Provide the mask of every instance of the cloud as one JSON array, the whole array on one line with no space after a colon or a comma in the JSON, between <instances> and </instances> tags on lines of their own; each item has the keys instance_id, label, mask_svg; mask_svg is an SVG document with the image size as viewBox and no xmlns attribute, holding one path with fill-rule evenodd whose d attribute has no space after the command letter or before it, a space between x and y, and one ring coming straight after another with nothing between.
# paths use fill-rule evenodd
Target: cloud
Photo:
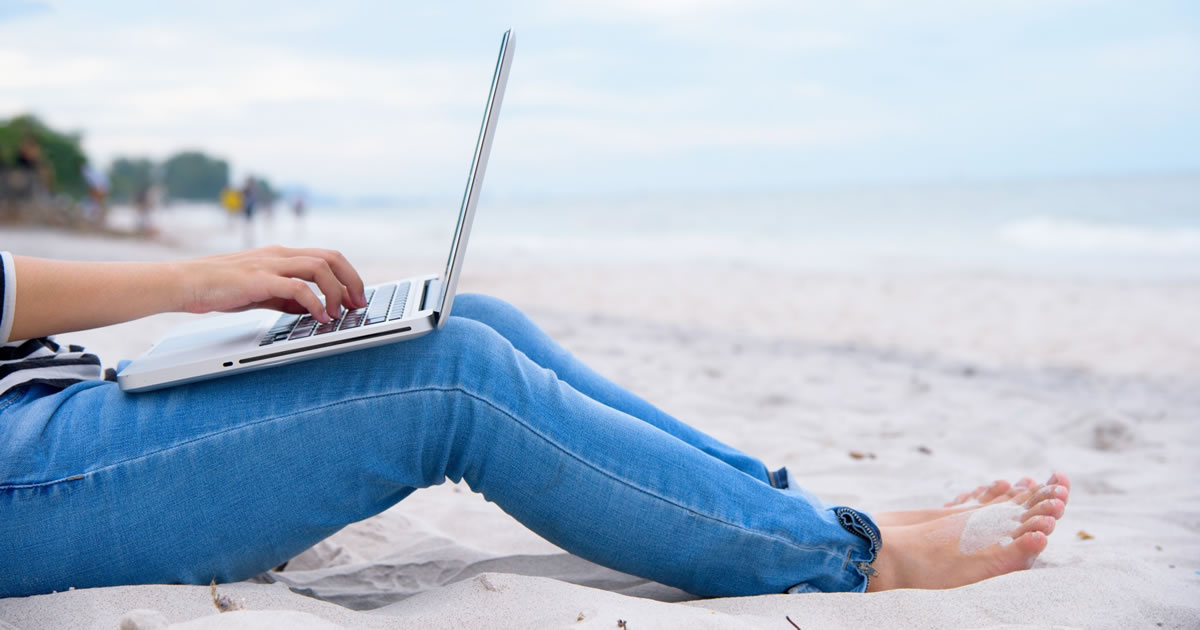
<instances>
[{"instance_id":1,"label":"cloud","mask_svg":"<svg viewBox=\"0 0 1200 630\"><path fill-rule=\"evenodd\" d=\"M57 5L52 18L0 24L0 117L31 109L59 127L84 129L86 147L99 161L138 151L160 157L179 148L199 148L232 158L235 167L318 188L386 192L457 187L478 128L499 22L521 30L494 163L517 188L540 189L551 171L559 189L586 189L597 175L633 186L675 163L687 162L692 179L715 185L749 180L789 159L802 160L844 180L880 173L892 178L1061 170L1110 163L1123 168L1187 153L1184 140L1197 134L1182 115L1200 101L1193 81L1200 53L1187 20L1124 19L1145 13L1115 5L1048 1L892 4L861 0L835 5L774 0L717 0L597 3L533 1L479 9L467 15L434 6L345 2L301 7L215 0L216 7L160 2L148 16L117 1ZM601 162L605 173L569 166ZM1123 27L1108 32L1101 18Z\"/></svg>"},{"instance_id":2,"label":"cloud","mask_svg":"<svg viewBox=\"0 0 1200 630\"><path fill-rule=\"evenodd\" d=\"M409 155L424 176L469 154L470 138L456 152L448 149L446 139L457 137L477 123L490 70L488 62L427 59L383 60L306 50L253 39L213 41L211 33L188 25L135 24L79 33L74 46L45 46L38 29L24 29L0 40L0 64L6 71L0 82L0 101L8 114L32 109L61 127L86 127L85 147L104 163L115 156L140 153L160 157L182 148L199 148L234 158L235 166L288 179L313 179L320 186L335 186L349 174L372 173L374 185L359 178L355 185L378 189L396 181L375 169L375 162L397 163Z\"/></svg>"},{"instance_id":3,"label":"cloud","mask_svg":"<svg viewBox=\"0 0 1200 630\"><path fill-rule=\"evenodd\" d=\"M548 1L540 4L537 13L552 21L608 21L620 23L637 22L662 22L681 19L692 19L696 17L738 11L754 3L749 0L610 0L602 3L586 2L564 2Z\"/></svg>"}]
</instances>

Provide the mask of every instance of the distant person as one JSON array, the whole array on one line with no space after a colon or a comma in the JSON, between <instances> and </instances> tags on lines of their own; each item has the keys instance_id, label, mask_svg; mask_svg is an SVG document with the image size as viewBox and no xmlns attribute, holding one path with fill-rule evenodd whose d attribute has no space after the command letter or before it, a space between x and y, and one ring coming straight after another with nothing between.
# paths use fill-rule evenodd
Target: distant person
<instances>
[{"instance_id":1,"label":"distant person","mask_svg":"<svg viewBox=\"0 0 1200 630\"><path fill-rule=\"evenodd\" d=\"M305 195L297 193L293 200L292 208L296 233L297 237L302 236L304 232L304 226L307 209Z\"/></svg>"},{"instance_id":2,"label":"distant person","mask_svg":"<svg viewBox=\"0 0 1200 630\"><path fill-rule=\"evenodd\" d=\"M88 188L87 195L82 203L83 217L88 223L103 228L107 220L109 182L107 176L89 163L85 163L81 170L81 174Z\"/></svg>"},{"instance_id":3,"label":"distant person","mask_svg":"<svg viewBox=\"0 0 1200 630\"><path fill-rule=\"evenodd\" d=\"M155 230L153 226L152 215L154 203L154 193L152 184L146 183L139 187L134 199L134 205L137 217L137 231L143 235L148 235L153 234Z\"/></svg>"},{"instance_id":4,"label":"distant person","mask_svg":"<svg viewBox=\"0 0 1200 630\"><path fill-rule=\"evenodd\" d=\"M248 177L245 182L241 191L243 217L247 221L252 221L256 209L257 191L256 180L252 177Z\"/></svg>"},{"instance_id":5,"label":"distant person","mask_svg":"<svg viewBox=\"0 0 1200 630\"><path fill-rule=\"evenodd\" d=\"M220 204L226 211L228 218L228 226L232 230L236 216L242 213L243 209L243 196L240 190L230 187L226 187L222 192L220 196Z\"/></svg>"},{"instance_id":6,"label":"distant person","mask_svg":"<svg viewBox=\"0 0 1200 630\"><path fill-rule=\"evenodd\" d=\"M326 325L368 305L362 279L336 250L271 247L231 255L164 263L64 262L0 254L4 290L0 304L1 359L0 407L0 597L26 596L84 587L243 580L279 565L347 525L384 511L417 489L460 480L549 541L590 561L706 597L823 591L876 591L900 588L951 588L1031 567L1066 508L1070 480L1058 472L1040 485L1030 479L981 487L942 508L873 514L819 500L799 487L800 478L708 436L599 374L563 348L515 307L490 296L460 295L444 327L418 339L133 395L102 378L99 358L45 336L105 326L167 311L207 312L267 308L305 314ZM316 281L324 303L305 281Z\"/></svg>"},{"instance_id":7,"label":"distant person","mask_svg":"<svg viewBox=\"0 0 1200 630\"><path fill-rule=\"evenodd\" d=\"M276 199L276 195L269 188L265 180L257 179L255 183L256 198L256 202L261 210L265 221L269 224L273 222L274 216L274 210Z\"/></svg>"},{"instance_id":8,"label":"distant person","mask_svg":"<svg viewBox=\"0 0 1200 630\"><path fill-rule=\"evenodd\" d=\"M251 176L246 178L242 191L242 210L245 228L244 237L246 247L253 247L255 242L254 227L254 221L257 203L257 196L258 192L257 185L255 178Z\"/></svg>"}]
</instances>

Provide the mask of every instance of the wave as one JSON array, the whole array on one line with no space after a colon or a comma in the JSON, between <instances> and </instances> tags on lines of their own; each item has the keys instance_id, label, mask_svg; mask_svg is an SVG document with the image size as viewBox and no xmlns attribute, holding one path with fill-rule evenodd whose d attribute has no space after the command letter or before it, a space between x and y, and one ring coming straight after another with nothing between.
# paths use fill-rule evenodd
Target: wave
<instances>
[{"instance_id":1,"label":"wave","mask_svg":"<svg viewBox=\"0 0 1200 630\"><path fill-rule=\"evenodd\" d=\"M1190 228L1155 228L1125 224L1090 222L1042 217L1030 217L1001 227L1000 236L1005 241L1023 248L1050 251L1089 253L1129 254L1163 256L1183 256L1200 254L1200 229Z\"/></svg>"}]
</instances>

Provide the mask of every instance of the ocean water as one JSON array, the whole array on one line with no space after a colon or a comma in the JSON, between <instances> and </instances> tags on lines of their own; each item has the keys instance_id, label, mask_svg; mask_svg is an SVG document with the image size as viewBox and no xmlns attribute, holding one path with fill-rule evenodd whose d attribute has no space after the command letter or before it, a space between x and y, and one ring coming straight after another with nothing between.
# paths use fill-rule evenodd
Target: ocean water
<instances>
[{"instance_id":1,"label":"ocean water","mask_svg":"<svg viewBox=\"0 0 1200 630\"><path fill-rule=\"evenodd\" d=\"M1200 176L1192 175L1068 179L982 184L850 188L765 194L653 195L639 197L524 201L484 198L477 213L468 260L483 264L672 263L853 271L913 271L974 270L1100 277L1200 278ZM302 226L296 224L282 205L271 224L261 223L256 240L333 247L360 259L418 258L443 263L457 214L456 201L408 207L312 208ZM164 210L207 225L215 248L236 246L239 241L217 231L226 221L215 209Z\"/></svg>"}]
</instances>

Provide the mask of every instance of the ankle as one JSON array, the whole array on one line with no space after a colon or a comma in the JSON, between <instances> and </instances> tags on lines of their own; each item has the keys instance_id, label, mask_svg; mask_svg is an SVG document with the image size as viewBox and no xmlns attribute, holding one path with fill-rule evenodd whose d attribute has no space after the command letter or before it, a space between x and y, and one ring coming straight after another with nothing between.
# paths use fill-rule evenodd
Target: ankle
<instances>
[{"instance_id":1,"label":"ankle","mask_svg":"<svg viewBox=\"0 0 1200 630\"><path fill-rule=\"evenodd\" d=\"M877 573L869 579L867 592L876 592L904 587L905 561L904 563L905 536L904 527L886 527L881 529L881 537L883 542L872 565Z\"/></svg>"}]
</instances>

